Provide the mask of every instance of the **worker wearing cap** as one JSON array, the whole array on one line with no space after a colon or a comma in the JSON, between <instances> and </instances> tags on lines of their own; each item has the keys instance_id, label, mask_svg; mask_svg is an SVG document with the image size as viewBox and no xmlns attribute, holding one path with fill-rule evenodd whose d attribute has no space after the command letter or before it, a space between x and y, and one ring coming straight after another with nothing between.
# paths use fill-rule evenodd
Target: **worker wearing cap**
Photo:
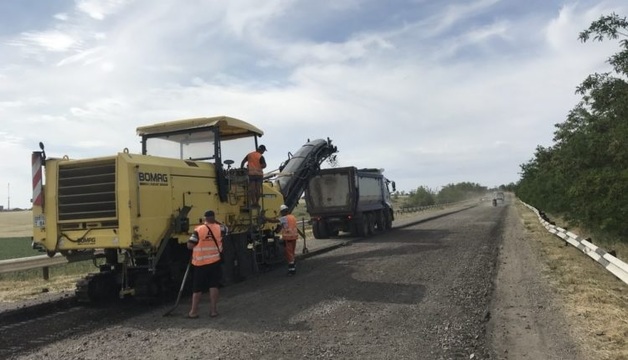
<instances>
[{"instance_id":1,"label":"worker wearing cap","mask_svg":"<svg viewBox=\"0 0 628 360\"><path fill-rule=\"evenodd\" d=\"M192 304L191 309L188 314L188 318L198 318L198 309L202 293L209 291L210 305L210 317L214 317L218 316L217 305L219 294L219 287L222 275L221 262L222 248L222 234L224 230L219 223L216 222L214 211L209 210L204 213L205 218L205 222L197 227L187 242L188 249L192 250L192 258L191 262L194 267Z\"/></svg>"},{"instance_id":2,"label":"worker wearing cap","mask_svg":"<svg viewBox=\"0 0 628 360\"><path fill-rule=\"evenodd\" d=\"M256 151L247 154L241 163L241 168L244 168L245 164L247 164L249 181L249 206L259 206L259 201L262 191L262 187L264 171L267 165L263 155L267 148L263 145L259 145Z\"/></svg>"},{"instance_id":3,"label":"worker wearing cap","mask_svg":"<svg viewBox=\"0 0 628 360\"><path fill-rule=\"evenodd\" d=\"M298 238L298 233L297 220L295 216L289 213L289 208L285 205L280 205L280 213L279 224L277 227L276 232L281 232L281 238L284 242L284 251L286 260L288 263L288 275L293 275L296 273L295 256L296 243Z\"/></svg>"}]
</instances>

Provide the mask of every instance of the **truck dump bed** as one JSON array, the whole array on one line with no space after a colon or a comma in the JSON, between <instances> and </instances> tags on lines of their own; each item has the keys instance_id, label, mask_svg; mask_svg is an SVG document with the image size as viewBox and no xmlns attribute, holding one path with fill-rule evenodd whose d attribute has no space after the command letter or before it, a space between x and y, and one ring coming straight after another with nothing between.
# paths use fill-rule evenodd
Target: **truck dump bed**
<instances>
[{"instance_id":1,"label":"truck dump bed","mask_svg":"<svg viewBox=\"0 0 628 360\"><path fill-rule=\"evenodd\" d=\"M355 177L356 168L349 167L347 168L327 169L323 170L315 177L310 180L306 193L306 200L308 211L312 216L323 214L340 214L351 213L355 210L356 204L356 197L352 196L356 191Z\"/></svg>"},{"instance_id":2,"label":"truck dump bed","mask_svg":"<svg viewBox=\"0 0 628 360\"><path fill-rule=\"evenodd\" d=\"M345 168L322 169L319 174L311 179L306 194L307 209L311 216L324 215L351 215L358 211L365 211L381 209L384 201L384 195L382 191L383 176L377 170L359 170L354 167L344 167Z\"/></svg>"}]
</instances>

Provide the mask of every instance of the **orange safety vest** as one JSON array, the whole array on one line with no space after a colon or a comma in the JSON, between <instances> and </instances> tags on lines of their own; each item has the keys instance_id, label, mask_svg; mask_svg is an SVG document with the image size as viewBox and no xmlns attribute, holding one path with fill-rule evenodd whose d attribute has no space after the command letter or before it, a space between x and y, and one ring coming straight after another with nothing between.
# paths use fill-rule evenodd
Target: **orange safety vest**
<instances>
[{"instance_id":1,"label":"orange safety vest","mask_svg":"<svg viewBox=\"0 0 628 360\"><path fill-rule=\"evenodd\" d=\"M297 240L298 238L298 234L297 221L296 217L291 214L289 214L285 216L288 225L282 226L282 238L285 242L285 240L291 241L289 240Z\"/></svg>"},{"instance_id":2,"label":"orange safety vest","mask_svg":"<svg viewBox=\"0 0 628 360\"><path fill-rule=\"evenodd\" d=\"M263 171L261 163L262 154L256 151L253 151L247 155L248 169L249 176L250 175L254 175L263 176Z\"/></svg>"},{"instance_id":3,"label":"orange safety vest","mask_svg":"<svg viewBox=\"0 0 628 360\"><path fill-rule=\"evenodd\" d=\"M222 252L222 247L221 228L219 224L204 224L194 228L200 238L197 244L193 249L192 256L192 264L195 266L199 266L208 265L220 261L220 252ZM212 234L217 237L214 242Z\"/></svg>"}]
</instances>

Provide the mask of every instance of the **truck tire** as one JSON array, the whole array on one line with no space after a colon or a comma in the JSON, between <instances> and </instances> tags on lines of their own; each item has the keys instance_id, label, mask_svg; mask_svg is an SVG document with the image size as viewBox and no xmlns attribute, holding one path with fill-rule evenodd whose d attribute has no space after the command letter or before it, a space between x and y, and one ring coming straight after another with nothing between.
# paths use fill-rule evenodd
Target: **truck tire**
<instances>
[{"instance_id":1,"label":"truck tire","mask_svg":"<svg viewBox=\"0 0 628 360\"><path fill-rule=\"evenodd\" d=\"M325 239L329 238L329 232L328 234L326 223L323 221L314 221L312 226L313 234L316 239Z\"/></svg>"},{"instance_id":2,"label":"truck tire","mask_svg":"<svg viewBox=\"0 0 628 360\"><path fill-rule=\"evenodd\" d=\"M375 231L375 216L377 216L373 213L370 213L366 215L367 231L367 235L373 235Z\"/></svg>"},{"instance_id":3,"label":"truck tire","mask_svg":"<svg viewBox=\"0 0 628 360\"><path fill-rule=\"evenodd\" d=\"M328 239L330 236L329 228L328 224L324 221L320 221L322 222L319 222L319 230L321 234L324 239Z\"/></svg>"},{"instance_id":4,"label":"truck tire","mask_svg":"<svg viewBox=\"0 0 628 360\"><path fill-rule=\"evenodd\" d=\"M368 218L366 214L362 214L362 215L354 220L354 229L353 234L358 237L364 237L368 236L368 228L369 230L368 222Z\"/></svg>"},{"instance_id":5,"label":"truck tire","mask_svg":"<svg viewBox=\"0 0 628 360\"><path fill-rule=\"evenodd\" d=\"M391 230L392 228L392 215L389 209L386 209L384 212L384 226L385 230Z\"/></svg>"},{"instance_id":6,"label":"truck tire","mask_svg":"<svg viewBox=\"0 0 628 360\"><path fill-rule=\"evenodd\" d=\"M312 229L313 235L315 239L322 239L319 228L319 223L318 221L314 221L312 224Z\"/></svg>"},{"instance_id":7,"label":"truck tire","mask_svg":"<svg viewBox=\"0 0 628 360\"><path fill-rule=\"evenodd\" d=\"M375 218L375 227L378 232L382 232L386 230L385 225L384 211L378 211L374 214Z\"/></svg>"}]
</instances>

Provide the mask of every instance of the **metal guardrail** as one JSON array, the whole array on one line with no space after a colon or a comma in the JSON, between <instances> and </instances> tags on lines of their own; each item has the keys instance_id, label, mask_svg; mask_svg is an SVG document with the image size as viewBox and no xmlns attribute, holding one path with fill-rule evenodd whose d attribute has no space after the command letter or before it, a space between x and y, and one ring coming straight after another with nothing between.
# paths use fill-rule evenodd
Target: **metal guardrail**
<instances>
[{"instance_id":1,"label":"metal guardrail","mask_svg":"<svg viewBox=\"0 0 628 360\"><path fill-rule=\"evenodd\" d=\"M577 248L597 262L622 281L628 285L628 264L610 254L605 250L593 244L586 239L582 239L578 235L557 226L549 222L541 212L532 206L520 200L523 205L524 205L534 212L538 217L542 225L551 233L562 239L566 242Z\"/></svg>"},{"instance_id":2,"label":"metal guardrail","mask_svg":"<svg viewBox=\"0 0 628 360\"><path fill-rule=\"evenodd\" d=\"M394 212L398 214L407 213L417 212L434 208L445 206L451 204L437 204L433 205L416 207L402 207Z\"/></svg>"},{"instance_id":3,"label":"metal guardrail","mask_svg":"<svg viewBox=\"0 0 628 360\"><path fill-rule=\"evenodd\" d=\"M0 274L41 268L43 269L43 276L44 280L49 280L49 267L59 265L67 264L68 260L63 256L57 253L53 258L46 255L41 255L29 257L3 260L0 260Z\"/></svg>"},{"instance_id":4,"label":"metal guardrail","mask_svg":"<svg viewBox=\"0 0 628 360\"><path fill-rule=\"evenodd\" d=\"M417 212L425 210L443 207L450 206L458 204L460 204L468 202L477 201L477 199L468 199L466 200L459 201L457 202L443 203L426 206L414 207L403 207L396 209L394 213L399 214Z\"/></svg>"}]
</instances>

